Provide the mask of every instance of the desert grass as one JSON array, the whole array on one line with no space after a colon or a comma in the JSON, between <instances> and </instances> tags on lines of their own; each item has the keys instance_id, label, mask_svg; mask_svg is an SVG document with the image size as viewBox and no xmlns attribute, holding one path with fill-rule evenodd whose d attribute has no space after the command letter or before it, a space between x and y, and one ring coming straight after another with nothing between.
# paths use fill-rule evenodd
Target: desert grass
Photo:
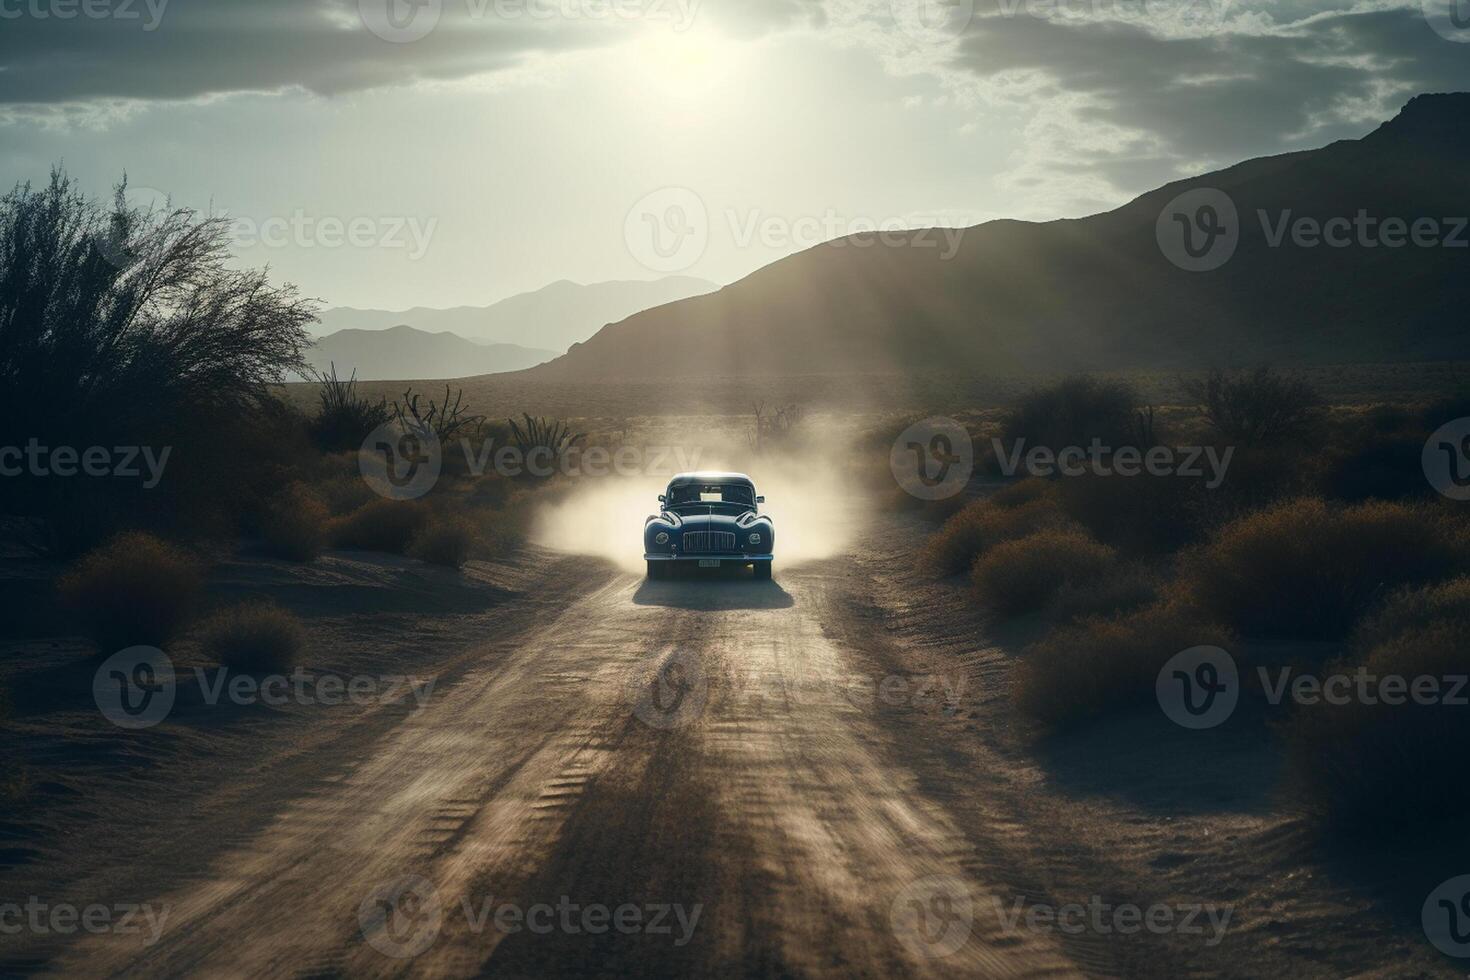
<instances>
[{"instance_id":1,"label":"desert grass","mask_svg":"<svg viewBox=\"0 0 1470 980\"><path fill-rule=\"evenodd\" d=\"M1044 530L1027 536L1002 542L984 552L976 561L971 573L972 585L981 604L1002 616L1015 616L1039 610L1056 597L1064 586L1096 581L1112 568L1117 559L1114 550L1075 530Z\"/></svg>"},{"instance_id":2,"label":"desert grass","mask_svg":"<svg viewBox=\"0 0 1470 980\"><path fill-rule=\"evenodd\" d=\"M143 532L126 532L79 559L56 583L61 602L76 614L88 636L107 654L136 645L163 647L173 639L197 609L202 590L203 564L188 552Z\"/></svg>"},{"instance_id":3,"label":"desert grass","mask_svg":"<svg viewBox=\"0 0 1470 980\"><path fill-rule=\"evenodd\" d=\"M1334 507L1318 498L1302 498L1270 507L1226 525L1184 561L1184 576L1199 607L1249 638L1332 640L1344 637L1373 605L1396 587L1437 581L1465 568L1470 555L1463 521L1452 520L1445 508L1378 502Z\"/></svg>"},{"instance_id":4,"label":"desert grass","mask_svg":"<svg viewBox=\"0 0 1470 980\"><path fill-rule=\"evenodd\" d=\"M1121 616L1091 619L1057 629L1027 649L1017 667L1012 697L1022 714L1051 727L1066 728L1109 715L1143 708L1155 703L1157 675L1170 658L1184 650L1201 645L1226 647L1233 641L1228 631L1209 621L1186 602L1174 597Z\"/></svg>"},{"instance_id":5,"label":"desert grass","mask_svg":"<svg viewBox=\"0 0 1470 980\"><path fill-rule=\"evenodd\" d=\"M200 627L199 641L202 652L212 660L227 668L249 674L277 673L286 671L298 664L305 644L305 629L297 617L279 605L268 602L250 602L222 610L209 617Z\"/></svg>"}]
</instances>

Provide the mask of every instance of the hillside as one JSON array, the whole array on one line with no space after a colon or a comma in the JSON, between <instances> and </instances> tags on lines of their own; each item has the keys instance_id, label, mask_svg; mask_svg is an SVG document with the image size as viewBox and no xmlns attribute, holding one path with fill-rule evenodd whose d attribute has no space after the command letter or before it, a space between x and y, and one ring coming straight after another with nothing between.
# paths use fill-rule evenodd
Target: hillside
<instances>
[{"instance_id":1,"label":"hillside","mask_svg":"<svg viewBox=\"0 0 1470 980\"><path fill-rule=\"evenodd\" d=\"M468 306L445 309L415 308L403 312L342 307L325 310L319 318L318 334L324 336L344 329L381 330L404 324L426 332L450 332L475 342L511 344L561 353L573 344L588 339L604 326L642 311L718 289L717 284L689 277L671 277L655 281L617 281L584 285L563 280L535 291L516 295L486 307Z\"/></svg>"},{"instance_id":2,"label":"hillside","mask_svg":"<svg viewBox=\"0 0 1470 980\"><path fill-rule=\"evenodd\" d=\"M1397 117L1361 139L1249 162L1156 189L1109 213L1045 223L998 220L966 230L959 252L946 262L925 232L908 233L904 242L884 244L868 234L830 242L773 264L716 293L649 310L614 325L528 376L549 380L951 371L995 372L1198 367L1213 362L1270 360L1295 363L1398 362L1470 358L1462 317L1470 291L1470 230L1445 220L1440 233L1458 235L1459 247L1298 246L1289 232L1274 247L1271 240L1283 219L1434 218L1470 215L1470 185L1457 177L1470 146L1470 93L1416 97ZM1226 264L1212 271L1187 272L1165 257L1156 228L1166 204L1195 187L1228 193L1239 213L1238 248Z\"/></svg>"},{"instance_id":3,"label":"hillside","mask_svg":"<svg viewBox=\"0 0 1470 980\"><path fill-rule=\"evenodd\" d=\"M477 344L449 332L431 333L403 325L381 330L341 330L317 341L308 354L308 361L316 370L325 370L333 364L339 376L345 377L355 372L360 381L411 380L453 378L521 370L544 362L556 356L552 351L531 349L509 344Z\"/></svg>"}]
</instances>

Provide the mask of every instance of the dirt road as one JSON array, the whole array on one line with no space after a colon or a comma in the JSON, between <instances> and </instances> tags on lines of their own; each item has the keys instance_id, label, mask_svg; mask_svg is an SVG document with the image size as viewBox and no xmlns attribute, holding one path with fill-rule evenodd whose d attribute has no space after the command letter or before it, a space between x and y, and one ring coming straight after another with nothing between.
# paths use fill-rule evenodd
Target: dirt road
<instances>
[{"instance_id":1,"label":"dirt road","mask_svg":"<svg viewBox=\"0 0 1470 980\"><path fill-rule=\"evenodd\" d=\"M812 974L1018 976L1069 972L1067 954L1045 934L1001 930L994 914L974 904L998 889L985 860L923 783L938 771L905 758L917 743L941 737L953 694L941 679L895 671L832 637L823 620L838 615L833 586L857 572L837 562L785 572L772 583L700 580L653 583L612 571L589 594L573 595L553 618L475 645L468 670L369 744L319 746L320 780L280 807L264 830L240 842L223 842L199 880L149 902L170 910L157 943L145 936L88 937L50 965L71 975L460 975L477 972L508 976Z\"/></svg>"},{"instance_id":2,"label":"dirt road","mask_svg":"<svg viewBox=\"0 0 1470 980\"><path fill-rule=\"evenodd\" d=\"M44 951L7 962L70 976L1029 976L1334 975L1349 964L1425 962L1402 928L1300 866L1298 834L1251 791L1232 797L1220 775L1233 767L1259 783L1260 748L1244 747L1233 765L1225 745L1210 771L1161 765L1161 737L1150 731L1115 732L1105 764L1078 742L1064 759L1042 760L1013 736L1005 692L1010 654L984 640L972 621L936 615L936 599L903 577L913 562L893 549L861 547L841 558L778 570L775 582L703 579L650 583L600 562L529 552L519 564L538 569L536 584L472 621L478 634L439 665L433 696L341 724L317 721L195 806L150 805L158 824L125 840L75 839L82 867L107 866L70 893L141 901L159 928L47 939ZM1154 930L1114 917L1120 907L1170 913L1173 926ZM1120 801L1120 780L1138 795L1162 785L1161 796Z\"/></svg>"}]
</instances>

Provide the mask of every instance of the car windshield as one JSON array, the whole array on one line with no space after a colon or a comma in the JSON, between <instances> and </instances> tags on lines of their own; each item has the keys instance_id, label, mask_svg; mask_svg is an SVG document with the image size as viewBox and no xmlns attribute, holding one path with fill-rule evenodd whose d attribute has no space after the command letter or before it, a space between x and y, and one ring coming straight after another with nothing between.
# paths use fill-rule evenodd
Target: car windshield
<instances>
[{"instance_id":1,"label":"car windshield","mask_svg":"<svg viewBox=\"0 0 1470 980\"><path fill-rule=\"evenodd\" d=\"M747 484L726 483L722 484L685 484L670 487L667 493L666 505L669 510L681 514L715 513L736 514L755 509L754 490Z\"/></svg>"}]
</instances>

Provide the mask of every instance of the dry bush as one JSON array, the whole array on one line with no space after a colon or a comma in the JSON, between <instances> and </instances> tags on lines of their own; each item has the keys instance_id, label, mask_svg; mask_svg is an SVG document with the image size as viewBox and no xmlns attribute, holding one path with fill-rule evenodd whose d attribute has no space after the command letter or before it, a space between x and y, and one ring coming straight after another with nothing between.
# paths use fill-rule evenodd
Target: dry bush
<instances>
[{"instance_id":1,"label":"dry bush","mask_svg":"<svg viewBox=\"0 0 1470 980\"><path fill-rule=\"evenodd\" d=\"M1067 622L1099 617L1112 617L1134 612L1155 603L1164 591L1161 578L1155 571L1140 565L1120 566L1102 577L1089 582L1065 584L1059 591L1049 610L1060 620Z\"/></svg>"},{"instance_id":2,"label":"dry bush","mask_svg":"<svg viewBox=\"0 0 1470 980\"><path fill-rule=\"evenodd\" d=\"M435 517L416 533L409 544L407 553L412 557L433 564L457 569L462 567L469 558L479 539L478 529L472 521L463 517Z\"/></svg>"},{"instance_id":3,"label":"dry bush","mask_svg":"<svg viewBox=\"0 0 1470 980\"><path fill-rule=\"evenodd\" d=\"M1279 375L1269 367L1263 366L1252 371L1229 374L1217 368L1210 371L1206 379L1182 382L1184 393L1195 402L1213 429L1227 442L1233 445L1254 445L1285 440L1300 434L1306 430L1320 401L1312 387L1303 378Z\"/></svg>"},{"instance_id":4,"label":"dry bush","mask_svg":"<svg viewBox=\"0 0 1470 980\"><path fill-rule=\"evenodd\" d=\"M345 517L338 519L332 526L332 538L336 546L343 549L403 554L414 536L425 526L429 515L427 509L420 502L378 499L369 502Z\"/></svg>"},{"instance_id":5,"label":"dry bush","mask_svg":"<svg viewBox=\"0 0 1470 980\"><path fill-rule=\"evenodd\" d=\"M1002 542L984 552L976 561L971 574L972 583L982 603L1003 615L1019 615L1043 608L1067 584L1081 584L1096 580L1109 570L1115 561L1115 552L1080 532L1068 530L1044 530L1029 536Z\"/></svg>"},{"instance_id":6,"label":"dry bush","mask_svg":"<svg viewBox=\"0 0 1470 980\"><path fill-rule=\"evenodd\" d=\"M998 505L993 498L976 501L950 518L931 538L926 547L922 562L945 576L969 571L976 559L988 549L1000 543L1029 535L1045 529L1067 529L1070 523L1050 496L1040 495L1006 506Z\"/></svg>"},{"instance_id":7,"label":"dry bush","mask_svg":"<svg viewBox=\"0 0 1470 980\"><path fill-rule=\"evenodd\" d=\"M199 642L204 654L227 668L245 673L283 673L296 665L305 642L305 631L300 619L285 609L270 602L251 602L228 608L213 615L201 624Z\"/></svg>"},{"instance_id":8,"label":"dry bush","mask_svg":"<svg viewBox=\"0 0 1470 980\"><path fill-rule=\"evenodd\" d=\"M1463 748L1470 740L1470 711L1463 704L1421 703L1406 695L1402 704L1389 704L1376 697L1373 704L1354 696L1337 705L1324 699L1299 708L1283 728L1292 787L1305 805L1325 824L1336 829L1390 832L1461 817L1470 803L1470 785L1463 777ZM1463 680L1470 672L1463 622L1421 622L1417 627L1380 643L1361 666L1377 679L1392 675L1404 678L1405 691L1411 694L1416 678L1436 677L1439 695L1468 693ZM1337 669L1350 672L1352 668L1341 664Z\"/></svg>"},{"instance_id":9,"label":"dry bush","mask_svg":"<svg viewBox=\"0 0 1470 980\"><path fill-rule=\"evenodd\" d=\"M1330 450L1322 461L1320 483L1323 494L1331 498L1354 502L1372 499L1401 500L1430 496L1434 491L1424 475L1422 455L1427 432L1408 435L1376 436Z\"/></svg>"},{"instance_id":10,"label":"dry bush","mask_svg":"<svg viewBox=\"0 0 1470 980\"><path fill-rule=\"evenodd\" d=\"M202 563L183 550L144 533L130 532L116 536L110 543L82 557L56 583L62 604L76 613L87 633L105 653L138 645L161 647L168 643L193 614L200 599L204 569Z\"/></svg>"},{"instance_id":11,"label":"dry bush","mask_svg":"<svg viewBox=\"0 0 1470 980\"><path fill-rule=\"evenodd\" d=\"M987 500L996 507L1008 509L1013 508L1036 501L1054 499L1055 495L1055 482L1037 478L1025 478L1004 486L990 495Z\"/></svg>"},{"instance_id":12,"label":"dry bush","mask_svg":"<svg viewBox=\"0 0 1470 980\"><path fill-rule=\"evenodd\" d=\"M294 483L266 501L260 519L260 531L271 554L290 561L309 562L316 559L327 546L330 513L327 507L309 488L299 483Z\"/></svg>"},{"instance_id":13,"label":"dry bush","mask_svg":"<svg viewBox=\"0 0 1470 980\"><path fill-rule=\"evenodd\" d=\"M1343 636L1388 589L1441 579L1466 566L1465 530L1431 507L1377 502L1333 509L1317 498L1307 498L1280 504L1235 521L1220 530L1185 561L1187 586L1202 609L1249 637L1333 640Z\"/></svg>"},{"instance_id":14,"label":"dry bush","mask_svg":"<svg viewBox=\"0 0 1470 980\"><path fill-rule=\"evenodd\" d=\"M1060 507L1098 540L1130 555L1147 556L1172 552L1202 537L1205 511L1201 498L1209 492L1202 479L1177 476L1105 476L1088 474L1059 480Z\"/></svg>"},{"instance_id":15,"label":"dry bush","mask_svg":"<svg viewBox=\"0 0 1470 980\"><path fill-rule=\"evenodd\" d=\"M351 461L352 469L350 473L339 473L323 476L310 481L310 492L324 504L332 515L344 515L352 513L368 503L381 499L356 469L356 458L355 453Z\"/></svg>"},{"instance_id":16,"label":"dry bush","mask_svg":"<svg viewBox=\"0 0 1470 980\"><path fill-rule=\"evenodd\" d=\"M1430 624L1449 625L1461 630L1462 635L1470 635L1470 576L1463 576L1436 585L1401 589L1390 595L1384 603L1361 623L1353 634L1353 649L1361 656L1367 656L1376 648L1400 636L1425 627Z\"/></svg>"},{"instance_id":17,"label":"dry bush","mask_svg":"<svg viewBox=\"0 0 1470 980\"><path fill-rule=\"evenodd\" d=\"M358 395L356 373L346 380L339 379L333 362L328 372L307 370L307 376L318 383L320 404L316 415L310 420L309 429L314 443L323 450L329 452L357 450L372 432L389 421L394 416L385 399L381 398L375 403Z\"/></svg>"},{"instance_id":18,"label":"dry bush","mask_svg":"<svg viewBox=\"0 0 1470 980\"><path fill-rule=\"evenodd\" d=\"M1028 450L1033 447L1047 447L1055 452L1070 446L1088 446L1094 438L1113 448L1138 444L1140 435L1136 410L1137 396L1132 387L1124 383L1080 376L1067 379L1055 385L1030 392L1020 399L1003 421L1003 438L1008 447L1017 440L1024 439Z\"/></svg>"},{"instance_id":19,"label":"dry bush","mask_svg":"<svg viewBox=\"0 0 1470 980\"><path fill-rule=\"evenodd\" d=\"M1158 673L1174 655L1198 645L1227 647L1231 640L1226 630L1206 620L1186 603L1177 600L1158 603L1138 611L1110 619L1092 619L1058 629L1027 649L1017 671L1013 697L1021 712L1053 727L1066 727L1109 714L1131 710L1155 703Z\"/></svg>"}]
</instances>

